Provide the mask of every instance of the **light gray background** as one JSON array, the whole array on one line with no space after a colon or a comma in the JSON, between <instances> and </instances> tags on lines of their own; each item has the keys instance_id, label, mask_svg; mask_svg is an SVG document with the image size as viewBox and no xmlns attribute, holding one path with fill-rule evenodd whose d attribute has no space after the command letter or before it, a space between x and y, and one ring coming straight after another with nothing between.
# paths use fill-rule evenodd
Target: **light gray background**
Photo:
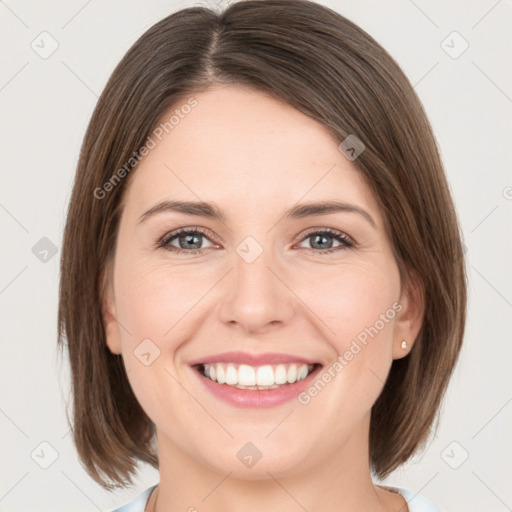
<instances>
[{"instance_id":1,"label":"light gray background","mask_svg":"<svg viewBox=\"0 0 512 512\"><path fill-rule=\"evenodd\" d=\"M67 425L64 402L69 389L67 365L61 369L56 356L56 325L59 253L64 220L80 145L94 105L116 63L136 39L156 21L193 2L147 1L138 0L45 2L8 0L0 2L1 73L0 78L2 181L0 204L2 259L0 270L0 297L2 337L0 419L0 511L107 511L131 498L159 479L156 471L143 468L137 487L111 495L91 481L78 461ZM449 512L512 511L511 462L512 385L510 377L512 292L510 265L512 212L511 137L512 86L510 61L512 1L508 0L431 2L425 0L357 1L340 0L324 2L364 28L384 46L405 70L426 108L440 146L464 232L470 281L470 302L465 347L445 400L440 426L427 451L388 479L388 483L423 493ZM44 60L30 45L50 48L50 39L40 40L45 30L58 42L57 50ZM470 46L457 58L453 58L463 47L463 41L451 33L456 30ZM39 242L45 236L58 248L53 258L47 241ZM54 449L59 457L45 470L41 466L51 462Z\"/></svg>"}]
</instances>

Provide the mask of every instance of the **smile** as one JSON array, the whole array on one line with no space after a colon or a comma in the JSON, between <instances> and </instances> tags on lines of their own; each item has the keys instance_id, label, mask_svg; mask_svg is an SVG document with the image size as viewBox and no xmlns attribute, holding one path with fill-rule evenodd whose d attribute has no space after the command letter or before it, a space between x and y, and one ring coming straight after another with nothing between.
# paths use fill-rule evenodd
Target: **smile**
<instances>
[{"instance_id":1,"label":"smile","mask_svg":"<svg viewBox=\"0 0 512 512\"><path fill-rule=\"evenodd\" d=\"M253 354L245 352L225 352L189 362L189 366L200 382L207 394L216 399L235 407L260 409L277 406L294 399L312 384L323 365L311 359L287 354L268 353L264 354Z\"/></svg>"},{"instance_id":2,"label":"smile","mask_svg":"<svg viewBox=\"0 0 512 512\"><path fill-rule=\"evenodd\" d=\"M200 365L199 369L205 377L215 382L240 389L259 390L274 389L300 381L308 377L316 365L300 364L293 363L272 365L269 364L257 367L245 364L239 364L220 362L216 363Z\"/></svg>"}]
</instances>

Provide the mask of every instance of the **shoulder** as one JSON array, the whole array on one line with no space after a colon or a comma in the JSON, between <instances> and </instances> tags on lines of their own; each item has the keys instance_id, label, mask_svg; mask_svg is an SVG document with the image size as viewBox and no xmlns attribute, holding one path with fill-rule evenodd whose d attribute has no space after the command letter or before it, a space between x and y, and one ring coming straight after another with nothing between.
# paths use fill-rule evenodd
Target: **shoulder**
<instances>
[{"instance_id":1,"label":"shoulder","mask_svg":"<svg viewBox=\"0 0 512 512\"><path fill-rule=\"evenodd\" d=\"M397 492L403 496L407 503L409 508L409 512L442 512L442 510L435 504L420 494L405 489L399 488L394 488Z\"/></svg>"},{"instance_id":2,"label":"shoulder","mask_svg":"<svg viewBox=\"0 0 512 512\"><path fill-rule=\"evenodd\" d=\"M145 507L150 496L152 491L154 490L157 485L156 483L154 486L150 487L137 496L135 499L124 505L110 512L144 512Z\"/></svg>"}]
</instances>

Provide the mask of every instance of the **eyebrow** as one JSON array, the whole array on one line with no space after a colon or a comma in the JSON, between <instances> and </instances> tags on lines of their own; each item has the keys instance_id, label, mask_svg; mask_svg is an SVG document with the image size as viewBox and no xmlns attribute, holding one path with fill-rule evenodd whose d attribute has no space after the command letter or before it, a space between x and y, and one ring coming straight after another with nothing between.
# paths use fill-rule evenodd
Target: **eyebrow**
<instances>
[{"instance_id":1,"label":"eyebrow","mask_svg":"<svg viewBox=\"0 0 512 512\"><path fill-rule=\"evenodd\" d=\"M139 223L143 222L154 215L164 212L174 212L183 213L188 215L199 216L224 221L226 218L225 213L214 204L206 202L165 200L152 207L140 216ZM339 201L320 201L322 202L309 203L297 205L285 212L282 218L293 219L300 219L312 216L324 215L339 212L357 213L367 220L376 229L376 223L369 213L363 209L355 205Z\"/></svg>"}]
</instances>

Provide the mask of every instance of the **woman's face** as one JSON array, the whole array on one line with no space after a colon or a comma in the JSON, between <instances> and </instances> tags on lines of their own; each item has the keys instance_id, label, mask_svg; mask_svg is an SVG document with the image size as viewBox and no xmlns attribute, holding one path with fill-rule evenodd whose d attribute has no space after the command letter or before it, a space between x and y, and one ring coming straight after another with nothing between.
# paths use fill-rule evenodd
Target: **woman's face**
<instances>
[{"instance_id":1,"label":"woman's face","mask_svg":"<svg viewBox=\"0 0 512 512\"><path fill-rule=\"evenodd\" d=\"M351 161L339 150L337 142L322 125L289 106L256 91L241 87L217 86L194 96L198 104L189 109L176 105L162 119L165 123L178 108L172 129L161 130L132 176L124 197L116 250L104 300L107 341L111 352L121 353L136 398L157 427L160 453L187 458L215 470L248 479L277 477L312 468L338 455L337 464L354 464L352 458L366 455L370 410L382 389L393 359L406 355L420 327L410 297L402 293L399 274L380 208ZM346 206L321 212L303 205L335 201ZM172 209L172 202L209 203L209 208L198 205ZM175 234L181 228L192 233Z\"/></svg>"}]
</instances>

